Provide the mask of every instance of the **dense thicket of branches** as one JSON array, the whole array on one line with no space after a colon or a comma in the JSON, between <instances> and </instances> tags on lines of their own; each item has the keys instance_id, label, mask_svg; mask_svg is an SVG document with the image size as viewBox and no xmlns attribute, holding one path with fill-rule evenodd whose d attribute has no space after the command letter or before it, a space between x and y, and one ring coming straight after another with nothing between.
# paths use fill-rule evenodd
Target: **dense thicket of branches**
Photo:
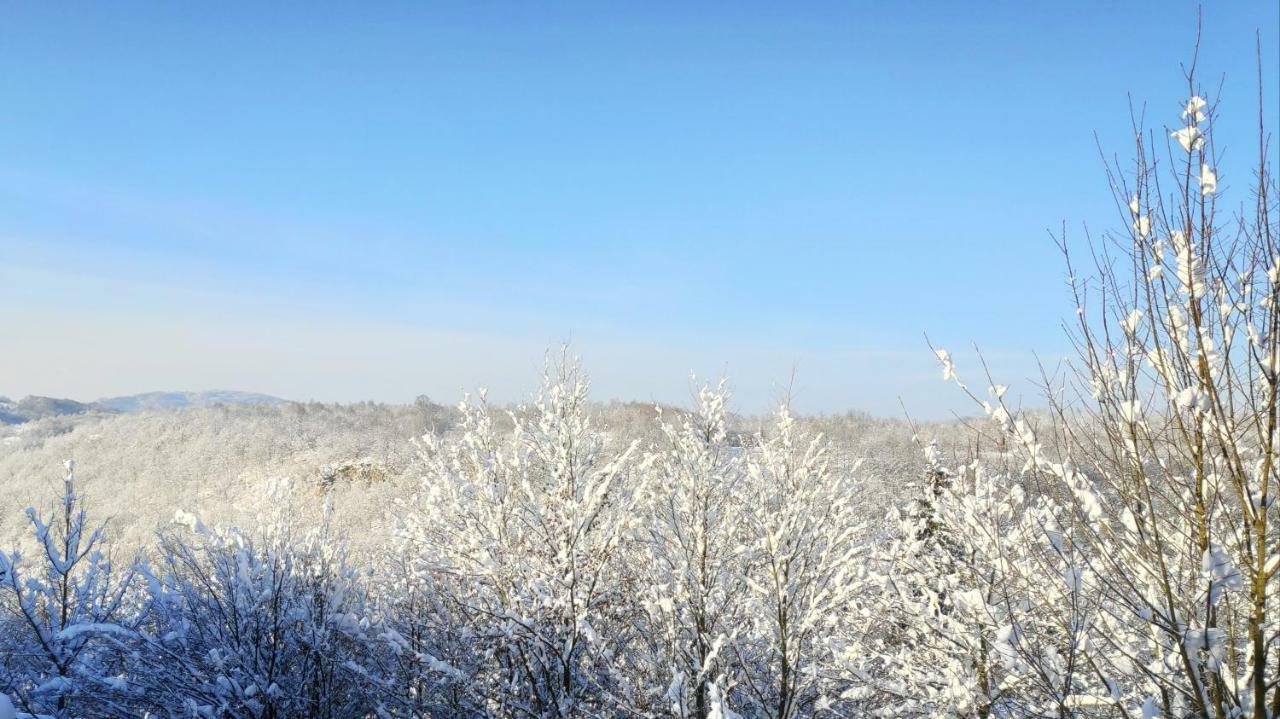
<instances>
[{"instance_id":1,"label":"dense thicket of branches","mask_svg":"<svg viewBox=\"0 0 1280 719\"><path fill-rule=\"evenodd\" d=\"M819 432L851 423L796 420L785 405L766 423L734 421L724 385L700 388L693 408L639 417L629 405L604 414L588 403L587 379L568 355L553 360L531 405L500 410L470 397L449 413L405 417L420 438L411 457L329 464L308 493L276 481L252 498L260 514L242 531L184 513L136 558L124 559L86 514L72 462L51 512L28 511L29 551L0 554L0 718L15 710L48 717L529 717L983 717L1280 717L1280 389L1280 245L1265 143L1238 213L1219 212L1220 169L1213 139L1214 108L1189 76L1190 96L1172 133L1140 138L1133 167L1115 167L1111 175L1127 230L1093 247L1097 272L1080 277L1063 242L1076 305L1077 363L1045 388L1048 411L1022 415L990 376L978 390L961 383L949 352L937 350L944 371L983 411L966 433L920 444L914 470L873 452L862 464L839 450L852 440ZM365 544L357 562L332 513L334 483L386 481L390 462L415 484L385 495L386 541Z\"/></svg>"}]
</instances>

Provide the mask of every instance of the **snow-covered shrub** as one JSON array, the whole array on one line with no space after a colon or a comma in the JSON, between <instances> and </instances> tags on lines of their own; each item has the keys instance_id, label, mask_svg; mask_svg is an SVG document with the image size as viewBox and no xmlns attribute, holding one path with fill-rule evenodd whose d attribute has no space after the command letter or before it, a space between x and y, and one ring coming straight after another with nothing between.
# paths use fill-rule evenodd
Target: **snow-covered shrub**
<instances>
[{"instance_id":1,"label":"snow-covered shrub","mask_svg":"<svg viewBox=\"0 0 1280 719\"><path fill-rule=\"evenodd\" d=\"M262 498L275 508L257 531L206 527L193 516L179 511L177 518L188 531L163 536L155 573L150 576L151 610L139 633L131 664L134 683L143 687L146 706L153 716L215 719L293 717L332 719L364 717L378 707L382 680L379 663L390 647L371 605L365 577L347 565L341 538L320 527L299 532L288 524L289 490L282 482Z\"/></svg>"},{"instance_id":2,"label":"snow-covered shrub","mask_svg":"<svg viewBox=\"0 0 1280 719\"><path fill-rule=\"evenodd\" d=\"M104 526L91 526L77 490L74 462L68 459L62 496L53 512L45 518L32 507L27 514L38 551L33 560L16 551L0 556L0 663L0 693L8 693L25 712L56 717L127 716L123 703L131 692L118 642L129 635L134 607L130 606L131 591L139 566L134 562L121 572L112 564Z\"/></svg>"},{"instance_id":3,"label":"snow-covered shrub","mask_svg":"<svg viewBox=\"0 0 1280 719\"><path fill-rule=\"evenodd\" d=\"M467 675L442 659L446 658L459 666L474 666L476 662L469 654L476 646L458 626L455 613L448 594L440 592L432 578L424 574L416 558L400 553L398 549L385 558L379 573L379 595L385 619L382 636L388 641L390 650L386 655L384 673L387 678L381 698L382 707L393 717L464 717L481 715Z\"/></svg>"},{"instance_id":4,"label":"snow-covered shrub","mask_svg":"<svg viewBox=\"0 0 1280 719\"><path fill-rule=\"evenodd\" d=\"M1065 675L1062 658L1070 665L1078 648L1055 624L1060 607L1074 607L1082 614L1079 576L1063 571L1062 555L1046 550L1047 541L1068 554L1070 545L1052 519L1052 501L1043 497L1037 506L1007 474L977 463L963 465L956 472L944 466L937 445L926 447L925 477L916 500L889 514L894 539L878 547L870 571L879 590L867 615L871 628L858 656L850 656L847 670L864 683L859 692L867 706L894 706L899 716L1022 716L1044 698L1036 685L1048 681L1051 695ZM1031 566L1036 583L1013 574ZM1043 672L1034 676L1028 664Z\"/></svg>"}]
</instances>

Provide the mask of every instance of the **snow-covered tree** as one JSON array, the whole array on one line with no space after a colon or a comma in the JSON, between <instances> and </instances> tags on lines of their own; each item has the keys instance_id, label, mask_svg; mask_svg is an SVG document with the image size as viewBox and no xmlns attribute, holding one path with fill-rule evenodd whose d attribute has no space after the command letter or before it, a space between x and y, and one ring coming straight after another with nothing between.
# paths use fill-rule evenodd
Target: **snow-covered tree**
<instances>
[{"instance_id":1,"label":"snow-covered tree","mask_svg":"<svg viewBox=\"0 0 1280 719\"><path fill-rule=\"evenodd\" d=\"M821 435L806 435L785 404L779 411L772 435L760 438L747 460L748 487L741 510L751 544L751 558L746 572L747 598L746 628L731 639L731 647L741 669L740 694L744 714L772 719L791 719L833 707L842 691L832 677L837 658L859 634L853 602L861 586L862 558L866 548L855 472L834 473L829 462L828 449Z\"/></svg>"},{"instance_id":2,"label":"snow-covered tree","mask_svg":"<svg viewBox=\"0 0 1280 719\"><path fill-rule=\"evenodd\" d=\"M644 657L645 668L658 673L649 680L663 692L658 704L675 717L709 717L734 681L734 659L728 644L746 617L747 569L750 549L744 510L752 498L744 495L747 468L738 448L729 445L726 386L723 382L715 389L701 387L694 412L680 416L679 423L661 422L665 445L656 451L652 461L653 487L645 520L648 540L643 547L649 590L643 600L650 653Z\"/></svg>"},{"instance_id":3,"label":"snow-covered tree","mask_svg":"<svg viewBox=\"0 0 1280 719\"><path fill-rule=\"evenodd\" d=\"M984 502L990 495L974 487L955 488L958 477L944 465L936 441L925 449L924 481L918 484L918 496L903 507L891 509L886 518L888 533L869 558L869 573L877 591L866 599L873 608L865 613L869 626L866 645L846 650L844 670L860 685L856 692L870 706L896 705L898 715L943 715L987 717L999 694L998 666L993 662L994 627L984 607L980 567L976 567L962 528L950 524L949 500L955 495Z\"/></svg>"},{"instance_id":4,"label":"snow-covered tree","mask_svg":"<svg viewBox=\"0 0 1280 719\"><path fill-rule=\"evenodd\" d=\"M1133 171L1111 174L1128 231L1112 238L1090 282L1078 277L1067 254L1078 319L1072 336L1080 353L1074 376L1047 391L1051 416L1038 425L1009 406L995 383L984 397L972 391L1006 450L1000 457L974 458L965 471L968 479L942 492L940 522L951 522L958 564L976 567L957 588L971 596L965 603L998 628L992 647L1000 667L993 688L968 687L968 694L1008 701L1007 714L1064 716L1273 717L1280 713L1280 519L1277 515L1280 339L1280 258L1273 181L1261 149L1248 205L1229 221L1218 215L1220 169L1213 139L1214 108L1189 76L1190 97L1167 146L1167 170L1155 164L1156 142L1140 138ZM953 647L950 634L917 624L916 637L957 662L972 661L972 646ZM982 667L970 663L960 681L978 681ZM939 352L947 377L956 376L950 354Z\"/></svg>"},{"instance_id":5,"label":"snow-covered tree","mask_svg":"<svg viewBox=\"0 0 1280 719\"><path fill-rule=\"evenodd\" d=\"M508 428L502 428L482 398L479 404L466 400L458 407L463 419L459 435L422 438L425 473L421 495L405 513L402 550L414 558L415 569L443 600L438 605L448 617L423 616L420 622L455 633L449 643L467 649L462 656L445 658L460 675L475 711L500 716L561 717L610 714L632 704L630 681L618 666L630 640L627 629L637 606L633 561L645 472L633 444L611 456L605 453L606 437L591 425L586 410L588 384L576 361L563 359L548 370L533 407L511 413Z\"/></svg>"}]
</instances>

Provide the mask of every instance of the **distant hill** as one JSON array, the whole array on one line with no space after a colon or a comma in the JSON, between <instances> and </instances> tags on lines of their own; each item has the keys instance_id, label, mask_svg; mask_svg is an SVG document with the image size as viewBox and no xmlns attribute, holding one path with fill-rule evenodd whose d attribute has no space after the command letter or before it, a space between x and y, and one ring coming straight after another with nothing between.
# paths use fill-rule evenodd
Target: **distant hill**
<instances>
[{"instance_id":1,"label":"distant hill","mask_svg":"<svg viewBox=\"0 0 1280 719\"><path fill-rule=\"evenodd\" d=\"M0 425L16 425L48 418L95 413L109 414L202 407L217 405L273 405L286 404L287 400L264 394L222 390L195 392L153 392L127 396L105 398L96 402L86 403L68 399L37 396L28 396L16 402L6 397L0 397Z\"/></svg>"},{"instance_id":2,"label":"distant hill","mask_svg":"<svg viewBox=\"0 0 1280 719\"><path fill-rule=\"evenodd\" d=\"M28 396L16 402L0 396L0 424L20 424L49 417L82 414L96 410L101 412L105 408L92 404L83 403L72 400L38 396Z\"/></svg>"},{"instance_id":3,"label":"distant hill","mask_svg":"<svg viewBox=\"0 0 1280 719\"><path fill-rule=\"evenodd\" d=\"M287 400L264 394L223 390L213 390L197 392L152 392L133 395L100 399L95 404L106 409L121 412L176 409L217 405L240 405L244 404L269 405L286 404Z\"/></svg>"}]
</instances>

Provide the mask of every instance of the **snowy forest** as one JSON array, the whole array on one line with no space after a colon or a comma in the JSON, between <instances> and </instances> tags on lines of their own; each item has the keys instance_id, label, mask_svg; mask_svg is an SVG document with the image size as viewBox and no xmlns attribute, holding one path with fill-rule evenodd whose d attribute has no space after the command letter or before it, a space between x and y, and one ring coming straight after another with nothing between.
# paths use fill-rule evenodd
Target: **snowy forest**
<instances>
[{"instance_id":1,"label":"snowy forest","mask_svg":"<svg viewBox=\"0 0 1280 719\"><path fill-rule=\"evenodd\" d=\"M767 418L735 413L730 381L698 379L688 407L592 402L587 371L569 349L549 353L545 374L522 405L493 405L480 390L451 406L277 404L62 416L0 429L0 717L246 719L395 717L795 719L801 717L1168 718L1280 717L1280 221L1265 129L1223 161L1213 133L1220 106L1193 75L1179 110L1135 130L1136 145L1106 170L1119 219L1104 237L1060 236L1072 361L1046 369L1038 402L1022 407L1006 402L1007 382L937 346L939 389L971 398L972 414L946 422L796 415L785 402Z\"/></svg>"}]
</instances>

